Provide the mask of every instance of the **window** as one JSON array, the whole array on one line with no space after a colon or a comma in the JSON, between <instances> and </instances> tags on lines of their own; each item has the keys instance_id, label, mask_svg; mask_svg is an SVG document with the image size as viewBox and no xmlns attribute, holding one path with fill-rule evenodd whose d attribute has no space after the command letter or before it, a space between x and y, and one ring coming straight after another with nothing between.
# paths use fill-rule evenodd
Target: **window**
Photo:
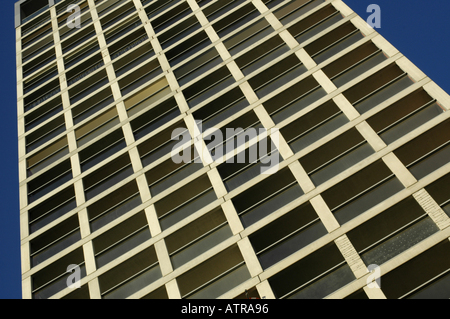
<instances>
[{"instance_id":1,"label":"window","mask_svg":"<svg viewBox=\"0 0 450 319\"><path fill-rule=\"evenodd\" d=\"M125 76L118 80L118 83L122 93L122 97L126 95L137 88L149 82L153 82L155 77L156 77L162 73L162 70L157 59L154 59L144 65L142 65L137 69L136 69L131 73Z\"/></svg>"},{"instance_id":2,"label":"window","mask_svg":"<svg viewBox=\"0 0 450 319\"><path fill-rule=\"evenodd\" d=\"M60 39L63 40L69 36L70 36L76 32L79 28L70 28L67 24L67 20L69 17L73 12L70 12L58 18L59 25L59 29ZM92 20L91 15L89 11L89 7L87 2L86 2L79 4L80 10L80 28L83 28L92 22Z\"/></svg>"},{"instance_id":3,"label":"window","mask_svg":"<svg viewBox=\"0 0 450 319\"><path fill-rule=\"evenodd\" d=\"M77 124L108 106L114 102L114 100L110 86L107 86L102 90L98 92L94 95L86 99L72 108L72 115L74 119L74 124Z\"/></svg>"},{"instance_id":4,"label":"window","mask_svg":"<svg viewBox=\"0 0 450 319\"><path fill-rule=\"evenodd\" d=\"M28 182L28 198L29 204L36 200L42 197L46 194L52 191L72 179L72 172L71 168L70 159L68 159L55 166L49 170L37 176Z\"/></svg>"},{"instance_id":5,"label":"window","mask_svg":"<svg viewBox=\"0 0 450 319\"><path fill-rule=\"evenodd\" d=\"M324 90L312 75L295 84L263 103L265 108L276 124L279 123L323 97L328 93ZM259 75L255 76L259 78Z\"/></svg>"},{"instance_id":6,"label":"window","mask_svg":"<svg viewBox=\"0 0 450 319\"><path fill-rule=\"evenodd\" d=\"M205 32L201 31L179 44L172 49L167 52L166 56L171 66L174 66L189 58L208 46L212 43Z\"/></svg>"},{"instance_id":7,"label":"window","mask_svg":"<svg viewBox=\"0 0 450 319\"><path fill-rule=\"evenodd\" d=\"M25 64L22 66L23 76L24 79L28 77L28 76L44 67L56 59L55 48L50 48L43 53L29 61Z\"/></svg>"},{"instance_id":8,"label":"window","mask_svg":"<svg viewBox=\"0 0 450 319\"><path fill-rule=\"evenodd\" d=\"M235 189L261 174L264 167L269 168L270 162L275 159L278 163L282 162L283 160L276 147L269 137L262 139L258 139L258 143L252 145L229 160L221 164L217 168L219 173L228 191Z\"/></svg>"},{"instance_id":9,"label":"window","mask_svg":"<svg viewBox=\"0 0 450 319\"><path fill-rule=\"evenodd\" d=\"M81 29L63 41L61 43L63 54L65 54L72 50L72 49L79 48L79 46L91 38L95 36L95 29L93 25L91 25Z\"/></svg>"},{"instance_id":10,"label":"window","mask_svg":"<svg viewBox=\"0 0 450 319\"><path fill-rule=\"evenodd\" d=\"M387 56L370 41L369 41L355 49L323 68L324 73L332 80L335 85L339 87L350 81L379 64L387 59Z\"/></svg>"},{"instance_id":11,"label":"window","mask_svg":"<svg viewBox=\"0 0 450 319\"><path fill-rule=\"evenodd\" d=\"M347 233L348 237L366 265L375 264L380 265L423 240L439 230L437 226L412 196L411 196L381 213Z\"/></svg>"},{"instance_id":12,"label":"window","mask_svg":"<svg viewBox=\"0 0 450 319\"><path fill-rule=\"evenodd\" d=\"M120 123L118 116L116 108L112 106L112 108L100 115L96 117L87 123L75 130L75 135L77 139L78 146L84 145L90 141L104 133L116 125Z\"/></svg>"},{"instance_id":13,"label":"window","mask_svg":"<svg viewBox=\"0 0 450 319\"><path fill-rule=\"evenodd\" d=\"M253 23L249 26L228 38L223 42L225 46L232 56L236 55L238 53L242 50L252 45L265 37L274 31L267 20L264 18ZM239 22L234 23L240 23Z\"/></svg>"},{"instance_id":14,"label":"window","mask_svg":"<svg viewBox=\"0 0 450 319\"><path fill-rule=\"evenodd\" d=\"M142 211L134 215L97 237L92 240L97 267L99 268L105 265L151 238L151 237L145 213Z\"/></svg>"},{"instance_id":15,"label":"window","mask_svg":"<svg viewBox=\"0 0 450 319\"><path fill-rule=\"evenodd\" d=\"M249 140L259 135L259 129L262 129L263 127L254 111L250 110L233 121L218 129L213 129L211 133L204 137L205 143L212 156L213 160L217 160L226 154L245 144Z\"/></svg>"},{"instance_id":16,"label":"window","mask_svg":"<svg viewBox=\"0 0 450 319\"><path fill-rule=\"evenodd\" d=\"M91 199L102 192L123 180L133 174L133 170L131 165L131 161L128 152L101 166L101 170L97 170L91 173L83 178L83 183L85 191L86 199L87 200Z\"/></svg>"},{"instance_id":17,"label":"window","mask_svg":"<svg viewBox=\"0 0 450 319\"><path fill-rule=\"evenodd\" d=\"M92 233L140 205L142 203L137 186L136 181L131 181L90 205L87 210Z\"/></svg>"},{"instance_id":18,"label":"window","mask_svg":"<svg viewBox=\"0 0 450 319\"><path fill-rule=\"evenodd\" d=\"M41 13L48 9L48 1L46 0L40 0L36 1L32 2L34 3L27 2L20 4L20 15L21 23L23 24L28 21L32 19Z\"/></svg>"},{"instance_id":19,"label":"window","mask_svg":"<svg viewBox=\"0 0 450 319\"><path fill-rule=\"evenodd\" d=\"M342 25L334 29L313 42L304 47L305 49L315 61L318 64L326 60L360 40L364 38L364 36L351 22L347 22Z\"/></svg>"},{"instance_id":20,"label":"window","mask_svg":"<svg viewBox=\"0 0 450 319\"><path fill-rule=\"evenodd\" d=\"M257 231L248 236L262 267L266 269L321 237L328 233L311 204L307 202L290 211Z\"/></svg>"},{"instance_id":21,"label":"window","mask_svg":"<svg viewBox=\"0 0 450 319\"><path fill-rule=\"evenodd\" d=\"M343 19L342 15L331 5L328 5L302 19L298 22L291 26L287 29L297 40L301 44L316 35L323 31L332 25ZM289 6L282 12L288 12ZM316 3L319 1L315 1Z\"/></svg>"},{"instance_id":22,"label":"window","mask_svg":"<svg viewBox=\"0 0 450 319\"><path fill-rule=\"evenodd\" d=\"M27 176L30 176L49 166L56 161L69 154L68 144L66 135L64 137L58 140L37 153L31 156L26 160L27 164Z\"/></svg>"},{"instance_id":23,"label":"window","mask_svg":"<svg viewBox=\"0 0 450 319\"><path fill-rule=\"evenodd\" d=\"M127 146L123 134L122 129L118 129L90 145L82 150L79 151L79 156L80 164L82 172L87 170L101 162L107 158L115 154Z\"/></svg>"},{"instance_id":24,"label":"window","mask_svg":"<svg viewBox=\"0 0 450 319\"><path fill-rule=\"evenodd\" d=\"M158 15L166 10L171 7L176 5L176 4L180 2L180 0L170 0L162 2L158 1L154 2L146 7L145 6L145 11L147 15L150 20L154 17ZM144 6L150 1L146 0L145 3L143 1L143 6Z\"/></svg>"},{"instance_id":25,"label":"window","mask_svg":"<svg viewBox=\"0 0 450 319\"><path fill-rule=\"evenodd\" d=\"M444 109L431 97L422 88L410 94L409 95L367 119L367 123L374 129L387 144L391 143L415 129L430 120L438 116L444 112Z\"/></svg>"},{"instance_id":26,"label":"window","mask_svg":"<svg viewBox=\"0 0 450 319\"><path fill-rule=\"evenodd\" d=\"M88 96L108 83L108 79L107 74L105 68L94 71L92 75L82 81L69 89L69 95L71 104L74 104L79 101Z\"/></svg>"},{"instance_id":27,"label":"window","mask_svg":"<svg viewBox=\"0 0 450 319\"><path fill-rule=\"evenodd\" d=\"M54 64L46 69L25 81L24 80L23 86L24 84L23 94L25 95L30 92L39 87L45 83L53 78L55 78L58 74L57 66Z\"/></svg>"},{"instance_id":28,"label":"window","mask_svg":"<svg viewBox=\"0 0 450 319\"><path fill-rule=\"evenodd\" d=\"M86 276L86 271L84 263L83 249L80 247L62 257L31 276L32 288L32 299L46 299L61 291L67 287L67 282L68 278L71 274L67 272L68 265L74 264L80 266L80 271L81 279Z\"/></svg>"},{"instance_id":29,"label":"window","mask_svg":"<svg viewBox=\"0 0 450 319\"><path fill-rule=\"evenodd\" d=\"M107 44L110 45L115 41L121 38L126 34L139 27L142 27L142 22L139 16L135 14L130 18L126 20L118 23L107 29L105 33L105 36Z\"/></svg>"},{"instance_id":30,"label":"window","mask_svg":"<svg viewBox=\"0 0 450 319\"><path fill-rule=\"evenodd\" d=\"M113 6L110 6L107 10L107 12L103 10L100 20L103 30L104 30L113 25L117 23L129 15L134 12L136 12L136 8L132 2L125 3L121 2L122 3L117 3ZM118 9L112 12L112 10L116 8L121 5L123 5ZM105 13L109 13L106 16Z\"/></svg>"},{"instance_id":31,"label":"window","mask_svg":"<svg viewBox=\"0 0 450 319\"><path fill-rule=\"evenodd\" d=\"M59 192L36 206L32 208L28 211L29 221L29 226L30 234L38 230L74 209L77 207L75 199L75 193L73 185L70 185L69 187Z\"/></svg>"},{"instance_id":32,"label":"window","mask_svg":"<svg viewBox=\"0 0 450 319\"><path fill-rule=\"evenodd\" d=\"M197 56L180 66L175 68L173 72L177 79L180 86L182 86L197 78L201 76L206 72L211 69L223 62L216 49L214 47ZM186 53L186 57L196 53L189 51ZM170 63L173 64L179 61L177 58ZM207 44L206 41L198 48L200 50L203 46L203 44ZM196 46L193 50L197 50ZM185 57L184 53L181 57Z\"/></svg>"},{"instance_id":33,"label":"window","mask_svg":"<svg viewBox=\"0 0 450 319\"><path fill-rule=\"evenodd\" d=\"M28 34L22 38L22 52L23 50L22 59L23 63L28 60L33 56L35 56L41 52L46 48L53 44L52 26L50 22L40 27L32 33ZM35 52L38 51L39 53Z\"/></svg>"},{"instance_id":34,"label":"window","mask_svg":"<svg viewBox=\"0 0 450 319\"><path fill-rule=\"evenodd\" d=\"M184 2L178 5L174 5L173 8L156 18L151 21L151 23L156 34L157 34L169 27L177 23L175 22L180 20L188 15L192 12L188 3Z\"/></svg>"},{"instance_id":35,"label":"window","mask_svg":"<svg viewBox=\"0 0 450 319\"><path fill-rule=\"evenodd\" d=\"M97 40L95 38L95 41L92 41L77 48L68 54L65 54L63 58L66 70L70 69L71 67L89 56L94 53L98 52L99 48L99 45Z\"/></svg>"},{"instance_id":36,"label":"window","mask_svg":"<svg viewBox=\"0 0 450 319\"><path fill-rule=\"evenodd\" d=\"M280 20L283 25L285 25L301 16L319 5L325 2L325 0L318 0L314 1L306 0L297 0L295 1L291 1L287 4L274 11L274 15Z\"/></svg>"},{"instance_id":37,"label":"window","mask_svg":"<svg viewBox=\"0 0 450 319\"><path fill-rule=\"evenodd\" d=\"M114 268L101 275L98 277L101 295L103 299L120 299L125 298L144 288L162 276L156 253L155 248L151 246L136 254Z\"/></svg>"},{"instance_id":38,"label":"window","mask_svg":"<svg viewBox=\"0 0 450 319\"><path fill-rule=\"evenodd\" d=\"M232 236L232 233L225 216L221 208L218 208L206 214L180 229L165 238L167 248L172 264L175 269L195 258Z\"/></svg>"},{"instance_id":39,"label":"window","mask_svg":"<svg viewBox=\"0 0 450 319\"><path fill-rule=\"evenodd\" d=\"M420 179L444 165L448 163L450 148L449 144L450 138L450 120L445 120L445 121L435 126L406 144L394 151L394 153L400 160L410 171L416 179Z\"/></svg>"},{"instance_id":40,"label":"window","mask_svg":"<svg viewBox=\"0 0 450 319\"><path fill-rule=\"evenodd\" d=\"M242 283L246 280L251 278L250 274L237 245L233 245L205 261L199 265L177 277L177 281L182 299L209 299L216 298Z\"/></svg>"},{"instance_id":41,"label":"window","mask_svg":"<svg viewBox=\"0 0 450 319\"><path fill-rule=\"evenodd\" d=\"M255 71L281 56L285 53L289 51L289 48L281 38L280 36L276 35L268 40L241 56L236 59L236 63L242 71L245 76Z\"/></svg>"},{"instance_id":42,"label":"window","mask_svg":"<svg viewBox=\"0 0 450 319\"><path fill-rule=\"evenodd\" d=\"M261 14L257 10L252 3L248 3L224 17L223 17L218 21L214 22L213 27L216 31L220 38L222 38L226 35L237 29L253 19L257 18Z\"/></svg>"},{"instance_id":43,"label":"window","mask_svg":"<svg viewBox=\"0 0 450 319\"><path fill-rule=\"evenodd\" d=\"M295 178L288 168L286 167L269 176L265 179L249 189L234 197L232 201L241 220L244 227L247 227L261 219L269 215L275 211L301 196L303 193Z\"/></svg>"},{"instance_id":44,"label":"window","mask_svg":"<svg viewBox=\"0 0 450 319\"><path fill-rule=\"evenodd\" d=\"M193 144L192 146L185 151L189 151L189 158L190 162L186 163L184 161L177 163L171 158L168 159L145 173L146 178L149 185L152 196L154 196L160 193L193 174L204 167Z\"/></svg>"},{"instance_id":45,"label":"window","mask_svg":"<svg viewBox=\"0 0 450 319\"><path fill-rule=\"evenodd\" d=\"M24 105L27 110L38 105L53 96L60 92L60 87L59 78L56 78L30 93L26 94L24 98Z\"/></svg>"},{"instance_id":46,"label":"window","mask_svg":"<svg viewBox=\"0 0 450 319\"><path fill-rule=\"evenodd\" d=\"M449 273L450 269L450 243L448 239L444 240L414 258L394 269L386 274L382 275L381 280L384 293L388 299L448 299L450 295L449 287L450 277Z\"/></svg>"},{"instance_id":47,"label":"window","mask_svg":"<svg viewBox=\"0 0 450 319\"><path fill-rule=\"evenodd\" d=\"M433 198L450 218L450 192L447 186L450 178L450 173L442 177L433 183L424 188Z\"/></svg>"},{"instance_id":48,"label":"window","mask_svg":"<svg viewBox=\"0 0 450 319\"><path fill-rule=\"evenodd\" d=\"M229 118L234 114L240 111L249 105L249 104L243 93L239 87L236 87L225 93L196 111L192 113L195 120L201 121L202 127L202 131L205 132L209 128L214 127L221 122Z\"/></svg>"},{"instance_id":49,"label":"window","mask_svg":"<svg viewBox=\"0 0 450 319\"><path fill-rule=\"evenodd\" d=\"M235 83L234 79L226 66L224 66L188 87L183 90L184 95L190 108L191 108L204 101L233 84Z\"/></svg>"},{"instance_id":50,"label":"window","mask_svg":"<svg viewBox=\"0 0 450 319\"><path fill-rule=\"evenodd\" d=\"M348 118L343 113L333 100L328 101L280 129L280 131L293 151L298 152L332 132L343 125L349 122Z\"/></svg>"},{"instance_id":51,"label":"window","mask_svg":"<svg viewBox=\"0 0 450 319\"><path fill-rule=\"evenodd\" d=\"M25 115L25 131L27 132L34 128L43 123L55 115L63 110L62 103L61 94L53 98L32 112Z\"/></svg>"},{"instance_id":52,"label":"window","mask_svg":"<svg viewBox=\"0 0 450 319\"><path fill-rule=\"evenodd\" d=\"M74 215L63 221L49 230L30 241L30 257L32 268L53 256L80 240L81 236L78 219L78 215Z\"/></svg>"},{"instance_id":53,"label":"window","mask_svg":"<svg viewBox=\"0 0 450 319\"><path fill-rule=\"evenodd\" d=\"M317 250L276 274L268 279L276 298L279 299L321 299L349 283L355 279L351 269L345 261L343 256L333 241L332 242Z\"/></svg>"},{"instance_id":54,"label":"window","mask_svg":"<svg viewBox=\"0 0 450 319\"><path fill-rule=\"evenodd\" d=\"M172 134L173 130L180 128L187 130L182 134L181 138L190 140L189 132L183 122L177 122L166 129L147 139L142 143L137 146L142 162L143 166L147 166L161 157L171 152L172 148L176 146L179 143L178 140L172 140Z\"/></svg>"},{"instance_id":55,"label":"window","mask_svg":"<svg viewBox=\"0 0 450 319\"><path fill-rule=\"evenodd\" d=\"M351 88L343 92L343 95L353 104L360 114L363 114L408 87L414 83L395 63L393 63L372 75L355 85Z\"/></svg>"},{"instance_id":56,"label":"window","mask_svg":"<svg viewBox=\"0 0 450 319\"><path fill-rule=\"evenodd\" d=\"M157 215L160 221L161 228L164 230L194 213L217 199L217 198L207 175L206 174L171 193L158 201L154 204Z\"/></svg>"},{"instance_id":57,"label":"window","mask_svg":"<svg viewBox=\"0 0 450 319\"><path fill-rule=\"evenodd\" d=\"M65 131L65 124L64 117L65 116L61 115L40 127L30 132L25 138L26 142L26 149L27 153L28 153L39 147Z\"/></svg>"},{"instance_id":58,"label":"window","mask_svg":"<svg viewBox=\"0 0 450 319\"><path fill-rule=\"evenodd\" d=\"M321 194L324 200L338 221L342 225L369 209L381 203L403 189L405 188L385 164L382 160L379 160L366 167L339 183L328 189Z\"/></svg>"},{"instance_id":59,"label":"window","mask_svg":"<svg viewBox=\"0 0 450 319\"><path fill-rule=\"evenodd\" d=\"M318 148L299 159L299 161L316 186L337 175L361 161L375 152L372 148L358 131L355 127L342 134Z\"/></svg>"},{"instance_id":60,"label":"window","mask_svg":"<svg viewBox=\"0 0 450 319\"><path fill-rule=\"evenodd\" d=\"M67 85L70 86L79 81L85 77L89 75L104 65L103 59L101 54L95 54L88 59L77 65L76 67L72 68L66 72L67 81Z\"/></svg>"},{"instance_id":61,"label":"window","mask_svg":"<svg viewBox=\"0 0 450 319\"><path fill-rule=\"evenodd\" d=\"M240 0L226 0L214 3L203 10L204 13L207 18L210 22L215 20L224 15L228 12L232 10L237 6L241 4L246 1Z\"/></svg>"}]
</instances>

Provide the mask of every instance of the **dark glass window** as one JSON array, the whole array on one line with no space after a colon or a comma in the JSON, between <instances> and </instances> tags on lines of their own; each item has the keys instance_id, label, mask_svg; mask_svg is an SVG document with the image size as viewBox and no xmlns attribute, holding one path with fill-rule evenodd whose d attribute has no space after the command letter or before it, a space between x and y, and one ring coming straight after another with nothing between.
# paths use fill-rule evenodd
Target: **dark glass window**
<instances>
[{"instance_id":1,"label":"dark glass window","mask_svg":"<svg viewBox=\"0 0 450 319\"><path fill-rule=\"evenodd\" d=\"M355 278L350 268L345 261L344 258L334 242L332 242L317 250L276 274L268 279L276 298L279 299L321 299L354 280Z\"/></svg>"},{"instance_id":2,"label":"dark glass window","mask_svg":"<svg viewBox=\"0 0 450 319\"><path fill-rule=\"evenodd\" d=\"M249 236L249 238L261 264L261 266L265 269L280 261L288 256L304 247L328 233L311 204L308 202L301 205L280 217Z\"/></svg>"}]
</instances>

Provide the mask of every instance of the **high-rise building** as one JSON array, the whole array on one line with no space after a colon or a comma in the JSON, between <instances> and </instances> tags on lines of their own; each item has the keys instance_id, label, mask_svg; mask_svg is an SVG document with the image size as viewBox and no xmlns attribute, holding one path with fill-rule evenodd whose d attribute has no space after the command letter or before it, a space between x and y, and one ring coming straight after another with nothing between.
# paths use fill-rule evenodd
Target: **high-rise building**
<instances>
[{"instance_id":1,"label":"high-rise building","mask_svg":"<svg viewBox=\"0 0 450 319\"><path fill-rule=\"evenodd\" d=\"M450 298L450 97L341 0L21 0L16 3L16 29L22 280L23 298L371 298Z\"/></svg>"}]
</instances>

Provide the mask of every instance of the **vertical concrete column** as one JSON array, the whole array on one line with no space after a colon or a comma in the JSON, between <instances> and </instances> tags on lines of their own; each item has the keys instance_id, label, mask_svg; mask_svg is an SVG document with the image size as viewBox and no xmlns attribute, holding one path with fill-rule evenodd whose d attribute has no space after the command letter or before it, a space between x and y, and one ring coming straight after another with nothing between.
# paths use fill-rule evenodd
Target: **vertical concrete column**
<instances>
[{"instance_id":1,"label":"vertical concrete column","mask_svg":"<svg viewBox=\"0 0 450 319\"><path fill-rule=\"evenodd\" d=\"M170 299L181 299L181 295L179 289L176 279L174 279L170 281L165 285L167 292L169 300Z\"/></svg>"},{"instance_id":2,"label":"vertical concrete column","mask_svg":"<svg viewBox=\"0 0 450 319\"><path fill-rule=\"evenodd\" d=\"M156 253L159 263L162 275L162 276L166 276L167 275L173 271L173 269L164 239L161 240L155 243L154 248L155 246Z\"/></svg>"},{"instance_id":3,"label":"vertical concrete column","mask_svg":"<svg viewBox=\"0 0 450 319\"><path fill-rule=\"evenodd\" d=\"M258 275L263 272L263 270L256 255L248 237L244 237L244 238L238 241L237 243L241 253L243 257L247 267L252 277L256 277Z\"/></svg>"},{"instance_id":4,"label":"vertical concrete column","mask_svg":"<svg viewBox=\"0 0 450 319\"><path fill-rule=\"evenodd\" d=\"M343 94L340 94L333 98L333 100L336 104L342 111L351 122L353 120L360 116L359 112L356 109L347 99Z\"/></svg>"},{"instance_id":5,"label":"vertical concrete column","mask_svg":"<svg viewBox=\"0 0 450 319\"><path fill-rule=\"evenodd\" d=\"M398 158L395 154L391 152L382 158L384 162L391 170L405 187L406 188L412 185L418 181L416 179L410 172Z\"/></svg>"},{"instance_id":6,"label":"vertical concrete column","mask_svg":"<svg viewBox=\"0 0 450 319\"><path fill-rule=\"evenodd\" d=\"M256 288L260 297L263 299L276 299L276 298L270 285L267 279L261 282L261 283L256 285Z\"/></svg>"},{"instance_id":7,"label":"vertical concrete column","mask_svg":"<svg viewBox=\"0 0 450 319\"><path fill-rule=\"evenodd\" d=\"M365 121L364 121L355 126L358 131L367 141L376 152L377 152L386 147L386 145L384 141L379 137L369 124Z\"/></svg>"},{"instance_id":8,"label":"vertical concrete column","mask_svg":"<svg viewBox=\"0 0 450 319\"><path fill-rule=\"evenodd\" d=\"M92 299L101 299L101 294L98 279L98 277L96 277L94 278L88 282L88 285L90 297Z\"/></svg>"},{"instance_id":9,"label":"vertical concrete column","mask_svg":"<svg viewBox=\"0 0 450 319\"><path fill-rule=\"evenodd\" d=\"M338 222L326 203L323 199L321 195L318 195L311 199L310 198L310 202L327 230L330 233L340 227L339 223Z\"/></svg>"}]
</instances>

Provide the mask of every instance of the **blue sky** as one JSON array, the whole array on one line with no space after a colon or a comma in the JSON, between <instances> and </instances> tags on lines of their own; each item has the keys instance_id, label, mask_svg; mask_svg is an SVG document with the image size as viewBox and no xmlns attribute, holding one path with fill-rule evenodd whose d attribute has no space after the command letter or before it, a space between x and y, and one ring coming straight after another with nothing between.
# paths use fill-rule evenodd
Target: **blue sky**
<instances>
[{"instance_id":1,"label":"blue sky","mask_svg":"<svg viewBox=\"0 0 450 319\"><path fill-rule=\"evenodd\" d=\"M21 298L20 251L19 221L17 150L17 130L15 57L14 6L15 0L0 0L3 5L0 14L1 37L0 60L1 65L0 80L1 100L2 113L0 117L0 134L2 142L0 160L0 295L0 299ZM379 5L381 9L381 28L377 30L401 52L415 64L428 76L446 91L450 93L450 65L448 58L450 50L450 29L447 21L450 10L450 0L343 0L365 20L371 14L366 11L368 5L374 3Z\"/></svg>"}]
</instances>

